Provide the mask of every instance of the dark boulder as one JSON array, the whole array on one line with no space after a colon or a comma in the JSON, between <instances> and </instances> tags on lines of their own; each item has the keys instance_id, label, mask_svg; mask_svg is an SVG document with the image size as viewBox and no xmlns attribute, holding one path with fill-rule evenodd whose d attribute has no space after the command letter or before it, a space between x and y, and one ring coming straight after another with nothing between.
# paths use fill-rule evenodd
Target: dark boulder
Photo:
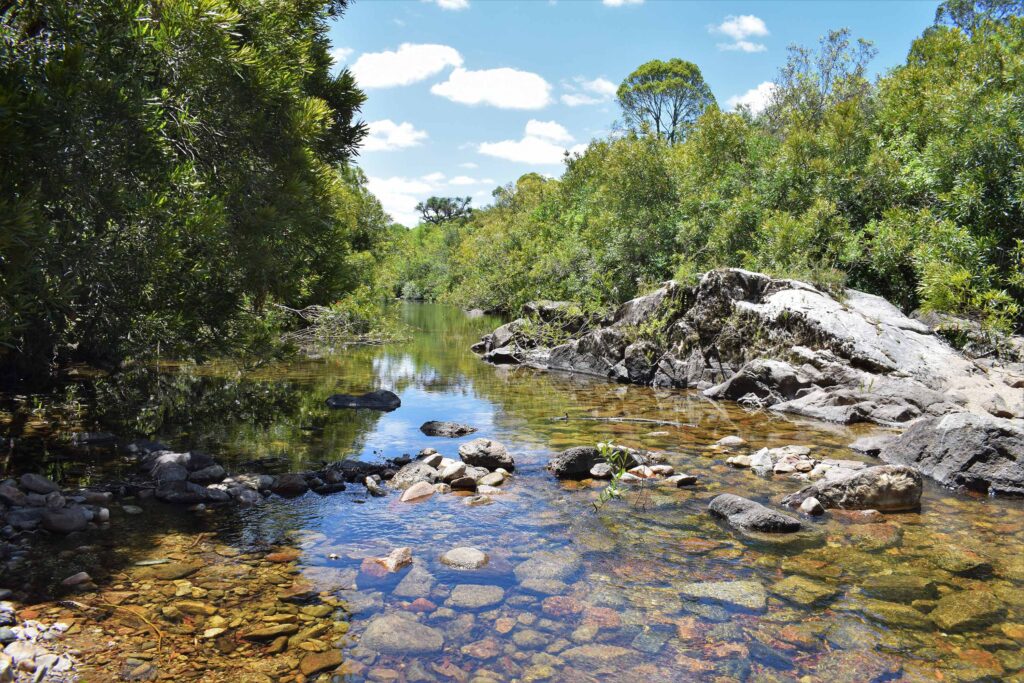
<instances>
[{"instance_id":1,"label":"dark boulder","mask_svg":"<svg viewBox=\"0 0 1024 683\"><path fill-rule=\"evenodd\" d=\"M709 398L724 399L753 403L755 398L759 405L769 406L799 397L812 386L813 382L806 374L784 361L765 359L758 359L747 363L736 373L726 381L703 392Z\"/></svg>"},{"instance_id":2,"label":"dark boulder","mask_svg":"<svg viewBox=\"0 0 1024 683\"><path fill-rule=\"evenodd\" d=\"M599 475L593 475L590 471L599 465L606 463L598 448L589 446L580 446L567 449L547 463L547 468L557 479L584 479L596 476L603 478L603 467L599 471ZM619 448L620 452L628 453L627 469L644 463L643 459L632 453ZM610 467L608 472L610 476Z\"/></svg>"},{"instance_id":3,"label":"dark boulder","mask_svg":"<svg viewBox=\"0 0 1024 683\"><path fill-rule=\"evenodd\" d=\"M751 531L765 533L793 533L801 530L803 524L797 519L771 509L754 501L731 494L721 494L713 499L709 504L709 512L714 516L724 519L732 526L745 531Z\"/></svg>"},{"instance_id":4,"label":"dark boulder","mask_svg":"<svg viewBox=\"0 0 1024 683\"><path fill-rule=\"evenodd\" d=\"M82 507L78 506L56 509L49 509L44 512L41 519L41 527L53 533L67 534L85 529L92 518L92 514Z\"/></svg>"},{"instance_id":5,"label":"dark boulder","mask_svg":"<svg viewBox=\"0 0 1024 683\"><path fill-rule=\"evenodd\" d=\"M478 431L475 427L453 422L445 421L428 421L420 427L421 432L428 436L450 437L455 438L467 435Z\"/></svg>"},{"instance_id":6,"label":"dark boulder","mask_svg":"<svg viewBox=\"0 0 1024 683\"><path fill-rule=\"evenodd\" d=\"M189 481L178 480L167 482L160 482L156 489L154 494L157 499L170 503L187 505L223 503L230 500L230 496L225 490L208 488Z\"/></svg>"},{"instance_id":7,"label":"dark boulder","mask_svg":"<svg viewBox=\"0 0 1024 683\"><path fill-rule=\"evenodd\" d=\"M32 473L26 473L21 476L19 482L22 488L31 492L45 495L60 490L58 485L49 479L40 475Z\"/></svg>"},{"instance_id":8,"label":"dark boulder","mask_svg":"<svg viewBox=\"0 0 1024 683\"><path fill-rule=\"evenodd\" d=\"M359 396L344 394L336 394L328 398L326 402L329 407L338 409L343 408L378 410L388 412L393 411L402 405L399 397L391 391L383 390L377 390Z\"/></svg>"},{"instance_id":9,"label":"dark boulder","mask_svg":"<svg viewBox=\"0 0 1024 683\"><path fill-rule=\"evenodd\" d=\"M276 477L271 487L271 491L276 494L283 497L296 497L305 493L310 487L303 475L296 473L286 473Z\"/></svg>"},{"instance_id":10,"label":"dark boulder","mask_svg":"<svg viewBox=\"0 0 1024 683\"><path fill-rule=\"evenodd\" d=\"M913 424L900 436L881 450L880 457L886 462L912 466L946 486L1002 495L1024 496L1024 429L1021 422L984 415L961 412L934 418L923 419Z\"/></svg>"}]
</instances>

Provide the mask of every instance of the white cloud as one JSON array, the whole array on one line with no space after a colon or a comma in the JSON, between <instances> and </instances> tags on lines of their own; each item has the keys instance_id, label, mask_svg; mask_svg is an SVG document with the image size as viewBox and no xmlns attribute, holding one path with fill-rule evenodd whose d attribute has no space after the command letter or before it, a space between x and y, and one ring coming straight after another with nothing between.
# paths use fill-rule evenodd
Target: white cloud
<instances>
[{"instance_id":1,"label":"white cloud","mask_svg":"<svg viewBox=\"0 0 1024 683\"><path fill-rule=\"evenodd\" d=\"M478 168L478 164L477 164L473 162L465 162L458 165L462 168L470 169L474 169Z\"/></svg>"},{"instance_id":2,"label":"white cloud","mask_svg":"<svg viewBox=\"0 0 1024 683\"><path fill-rule=\"evenodd\" d=\"M767 49L765 45L748 40L751 37L763 37L770 34L764 21L755 15L726 16L723 23L709 27L710 32L725 35L732 39L733 43L723 43L717 45L720 50L740 51L750 53L763 51Z\"/></svg>"},{"instance_id":3,"label":"white cloud","mask_svg":"<svg viewBox=\"0 0 1024 683\"><path fill-rule=\"evenodd\" d=\"M363 149L367 151L390 151L417 146L429 136L426 132L417 129L409 122L396 123L389 119L368 122L369 133L364 142Z\"/></svg>"},{"instance_id":4,"label":"white cloud","mask_svg":"<svg viewBox=\"0 0 1024 683\"><path fill-rule=\"evenodd\" d=\"M435 172L422 176L422 180L432 185L436 185L443 182L446 176L440 172Z\"/></svg>"},{"instance_id":5,"label":"white cloud","mask_svg":"<svg viewBox=\"0 0 1024 683\"><path fill-rule=\"evenodd\" d=\"M344 64L353 53L353 48L339 47L331 50L330 55L334 66L338 66Z\"/></svg>"},{"instance_id":6,"label":"white cloud","mask_svg":"<svg viewBox=\"0 0 1024 683\"><path fill-rule=\"evenodd\" d=\"M458 11L459 10L468 9L470 5L469 0L435 0L436 3L441 9Z\"/></svg>"},{"instance_id":7,"label":"white cloud","mask_svg":"<svg viewBox=\"0 0 1024 683\"><path fill-rule=\"evenodd\" d=\"M615 96L617 89L614 83L602 77L589 80L582 77L577 77L572 84L562 83L569 92L561 96L561 101L568 106L573 107L577 106L598 104L609 101Z\"/></svg>"},{"instance_id":8,"label":"white cloud","mask_svg":"<svg viewBox=\"0 0 1024 683\"><path fill-rule=\"evenodd\" d=\"M504 109L540 109L550 103L551 86L544 78L534 73L504 67L476 71L457 68L452 71L447 80L431 87L432 93L462 104L475 105L485 104Z\"/></svg>"},{"instance_id":9,"label":"white cloud","mask_svg":"<svg viewBox=\"0 0 1024 683\"><path fill-rule=\"evenodd\" d=\"M421 81L442 71L449 66L460 67L463 61L458 51L449 46L436 44L419 44L403 43L397 50L362 54L350 68L360 87L365 88L383 88L406 85Z\"/></svg>"},{"instance_id":10,"label":"white cloud","mask_svg":"<svg viewBox=\"0 0 1024 683\"><path fill-rule=\"evenodd\" d=\"M517 162L529 164L557 164L562 162L567 146L559 143L571 143L574 139L563 126L553 121L544 122L531 119L526 125L523 138L519 140L507 140L495 142L486 142L479 145L478 153ZM585 146L577 145L567 150L571 152L581 151Z\"/></svg>"},{"instance_id":11,"label":"white cloud","mask_svg":"<svg viewBox=\"0 0 1024 683\"><path fill-rule=\"evenodd\" d=\"M757 114L764 110L768 103L775 88L775 84L769 81L765 81L741 95L734 95L727 100L728 106L734 110L742 106L748 108L753 114Z\"/></svg>"},{"instance_id":12,"label":"white cloud","mask_svg":"<svg viewBox=\"0 0 1024 683\"><path fill-rule=\"evenodd\" d=\"M492 185L496 182L490 178L475 178L463 175L462 175L451 178L449 184L455 186L487 185Z\"/></svg>"},{"instance_id":13,"label":"white cloud","mask_svg":"<svg viewBox=\"0 0 1024 683\"><path fill-rule=\"evenodd\" d=\"M628 5L638 5L643 4L644 0L601 0L605 6L618 7Z\"/></svg>"},{"instance_id":14,"label":"white cloud","mask_svg":"<svg viewBox=\"0 0 1024 683\"><path fill-rule=\"evenodd\" d=\"M398 177L382 178L370 176L367 181L367 187L381 203L385 211L390 214L393 220L410 227L417 225L419 221L419 215L416 211L415 207L422 197L429 195L436 185L424 179L413 179Z\"/></svg>"}]
</instances>

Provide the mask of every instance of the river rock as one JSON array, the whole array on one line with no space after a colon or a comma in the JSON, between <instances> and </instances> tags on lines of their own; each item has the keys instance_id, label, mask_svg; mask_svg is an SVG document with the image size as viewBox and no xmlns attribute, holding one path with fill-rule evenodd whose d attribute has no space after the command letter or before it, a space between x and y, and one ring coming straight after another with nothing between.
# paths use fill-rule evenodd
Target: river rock
<instances>
[{"instance_id":1,"label":"river rock","mask_svg":"<svg viewBox=\"0 0 1024 683\"><path fill-rule=\"evenodd\" d=\"M40 475L32 473L24 473L19 480L20 486L24 489L31 492L45 495L54 492L59 492L60 489L58 485L49 479Z\"/></svg>"},{"instance_id":2,"label":"river rock","mask_svg":"<svg viewBox=\"0 0 1024 683\"><path fill-rule=\"evenodd\" d=\"M838 590L832 586L797 575L791 575L771 586L771 592L776 594L792 602L806 606L828 601L838 594Z\"/></svg>"},{"instance_id":3,"label":"river rock","mask_svg":"<svg viewBox=\"0 0 1024 683\"><path fill-rule=\"evenodd\" d=\"M484 475L477 480L478 486L496 487L500 486L505 482L506 476L501 472L496 471Z\"/></svg>"},{"instance_id":4,"label":"river rock","mask_svg":"<svg viewBox=\"0 0 1024 683\"><path fill-rule=\"evenodd\" d=\"M1024 496L1024 427L1021 422L991 416L960 412L944 416L924 419L913 424L901 435L880 451L880 458L887 462L912 466L946 486L993 494Z\"/></svg>"},{"instance_id":5,"label":"river rock","mask_svg":"<svg viewBox=\"0 0 1024 683\"><path fill-rule=\"evenodd\" d=\"M568 649L562 653L562 657L578 665L585 666L604 665L613 664L637 653L633 650L618 646L606 644L589 644Z\"/></svg>"},{"instance_id":6,"label":"river rock","mask_svg":"<svg viewBox=\"0 0 1024 683\"><path fill-rule=\"evenodd\" d=\"M433 588L435 581L435 577L426 569L417 564L413 566L398 584L392 592L394 596L409 599L425 598L429 597Z\"/></svg>"},{"instance_id":7,"label":"river rock","mask_svg":"<svg viewBox=\"0 0 1024 683\"><path fill-rule=\"evenodd\" d=\"M557 479L584 479L593 476L590 471L597 467L607 465L598 448L589 446L579 446L567 449L547 463L547 468ZM626 459L627 468L638 466L642 462L633 453L629 453ZM611 466L608 465L608 476L611 476ZM603 475L597 478L607 478Z\"/></svg>"},{"instance_id":8,"label":"river rock","mask_svg":"<svg viewBox=\"0 0 1024 683\"><path fill-rule=\"evenodd\" d=\"M323 652L315 652L307 654L302 658L299 665L299 669L304 676L309 677L320 672L339 667L343 661L342 652L338 649L333 648Z\"/></svg>"},{"instance_id":9,"label":"river rock","mask_svg":"<svg viewBox=\"0 0 1024 683\"><path fill-rule=\"evenodd\" d=\"M241 635L241 639L260 642L265 641L270 641L282 636L291 636L297 633L299 629L298 625L294 623L281 623L279 624L269 625L257 628Z\"/></svg>"},{"instance_id":10,"label":"river rock","mask_svg":"<svg viewBox=\"0 0 1024 683\"><path fill-rule=\"evenodd\" d=\"M466 475L467 467L464 462L453 462L440 470L439 475L440 480L449 484L454 480L462 478Z\"/></svg>"},{"instance_id":11,"label":"river rock","mask_svg":"<svg viewBox=\"0 0 1024 683\"><path fill-rule=\"evenodd\" d=\"M445 603L447 607L475 610L494 606L504 601L504 591L500 586L469 584L460 584L455 586L449 598Z\"/></svg>"},{"instance_id":12,"label":"river rock","mask_svg":"<svg viewBox=\"0 0 1024 683\"><path fill-rule=\"evenodd\" d=\"M27 505L26 495L18 488L9 484L0 484L0 503L12 507L19 507Z\"/></svg>"},{"instance_id":13,"label":"river rock","mask_svg":"<svg viewBox=\"0 0 1024 683\"><path fill-rule=\"evenodd\" d=\"M226 476L226 472L224 468L218 464L214 464L191 472L188 476L189 480L197 483L204 484L217 483L222 481Z\"/></svg>"},{"instance_id":14,"label":"river rock","mask_svg":"<svg viewBox=\"0 0 1024 683\"><path fill-rule=\"evenodd\" d=\"M531 557L515 567L514 574L521 583L529 580L566 582L576 574L581 568L581 558L576 552L569 550L559 551L540 551L533 553Z\"/></svg>"},{"instance_id":15,"label":"river rock","mask_svg":"<svg viewBox=\"0 0 1024 683\"><path fill-rule=\"evenodd\" d=\"M474 427L454 422L442 421L429 421L420 426L421 432L428 436L434 436L455 438L464 436L473 433L478 430Z\"/></svg>"},{"instance_id":16,"label":"river rock","mask_svg":"<svg viewBox=\"0 0 1024 683\"><path fill-rule=\"evenodd\" d=\"M207 488L194 483L182 480L176 480L168 482L161 482L157 487L154 494L156 498L169 503L188 505L222 503L230 500L230 495L224 490L213 488Z\"/></svg>"},{"instance_id":17,"label":"river rock","mask_svg":"<svg viewBox=\"0 0 1024 683\"><path fill-rule=\"evenodd\" d=\"M826 508L853 509L871 509L888 512L912 510L919 508L923 484L920 473L915 469L900 465L884 465L864 469L840 478L820 481L787 496L782 501L784 505L799 507L807 497L815 497Z\"/></svg>"},{"instance_id":18,"label":"river rock","mask_svg":"<svg viewBox=\"0 0 1024 683\"><path fill-rule=\"evenodd\" d=\"M771 509L754 501L731 494L721 494L713 499L709 504L709 512L714 516L725 519L731 525L742 530L766 533L790 533L799 531L803 525L799 520Z\"/></svg>"},{"instance_id":19,"label":"river rock","mask_svg":"<svg viewBox=\"0 0 1024 683\"><path fill-rule=\"evenodd\" d=\"M426 481L420 481L407 488L402 494L400 498L400 502L415 502L424 500L432 496L435 492L434 486Z\"/></svg>"},{"instance_id":20,"label":"river rock","mask_svg":"<svg viewBox=\"0 0 1024 683\"><path fill-rule=\"evenodd\" d=\"M871 597L886 601L910 603L916 600L933 600L939 595L935 582L925 577L907 574L879 574L866 577L860 582L860 588L863 593Z\"/></svg>"},{"instance_id":21,"label":"river rock","mask_svg":"<svg viewBox=\"0 0 1024 683\"><path fill-rule=\"evenodd\" d=\"M438 481L440 474L437 470L421 461L415 461L402 466L389 482L390 486L397 489L407 489L417 483L424 482L432 484Z\"/></svg>"},{"instance_id":22,"label":"river rock","mask_svg":"<svg viewBox=\"0 0 1024 683\"><path fill-rule=\"evenodd\" d=\"M501 467L510 473L515 470L515 464L513 458L509 455L506 448L498 442L488 439L480 438L461 445L459 449L460 458L467 464L476 467L481 467L491 471Z\"/></svg>"},{"instance_id":23,"label":"river rock","mask_svg":"<svg viewBox=\"0 0 1024 683\"><path fill-rule=\"evenodd\" d=\"M41 527L53 533L68 534L85 529L92 518L92 514L79 505L66 508L60 509L47 509L43 514L41 520Z\"/></svg>"},{"instance_id":24,"label":"river rock","mask_svg":"<svg viewBox=\"0 0 1024 683\"><path fill-rule=\"evenodd\" d=\"M471 547L457 547L442 554L440 559L442 563L457 569L466 570L478 569L484 566L488 563L488 555L479 549Z\"/></svg>"},{"instance_id":25,"label":"river rock","mask_svg":"<svg viewBox=\"0 0 1024 683\"><path fill-rule=\"evenodd\" d=\"M297 473L286 473L276 477L271 488L272 492L283 497L297 497L309 490L309 486L304 476Z\"/></svg>"},{"instance_id":26,"label":"river rock","mask_svg":"<svg viewBox=\"0 0 1024 683\"><path fill-rule=\"evenodd\" d=\"M441 652L444 646L444 634L439 630L393 614L378 616L369 624L360 641L362 647L384 654L397 655L425 655Z\"/></svg>"},{"instance_id":27,"label":"river rock","mask_svg":"<svg viewBox=\"0 0 1024 683\"><path fill-rule=\"evenodd\" d=\"M684 599L698 601L706 601L715 604L722 604L742 608L747 610L760 612L766 609L767 596L763 586L759 581L748 580L746 581L704 582L687 583L680 587L680 593Z\"/></svg>"},{"instance_id":28,"label":"river rock","mask_svg":"<svg viewBox=\"0 0 1024 683\"><path fill-rule=\"evenodd\" d=\"M955 632L980 630L1002 619L1006 613L1006 606L991 593L981 590L964 590L947 594L939 600L938 604L929 616L942 631Z\"/></svg>"},{"instance_id":29,"label":"river rock","mask_svg":"<svg viewBox=\"0 0 1024 683\"><path fill-rule=\"evenodd\" d=\"M326 402L329 407L334 408L368 409L389 412L401 407L401 399L391 391L383 390L377 390L361 395L336 394L328 398Z\"/></svg>"},{"instance_id":30,"label":"river rock","mask_svg":"<svg viewBox=\"0 0 1024 683\"><path fill-rule=\"evenodd\" d=\"M408 547L403 547L392 550L387 556L376 558L373 560L385 569L390 573L394 573L413 563L412 550Z\"/></svg>"}]
</instances>

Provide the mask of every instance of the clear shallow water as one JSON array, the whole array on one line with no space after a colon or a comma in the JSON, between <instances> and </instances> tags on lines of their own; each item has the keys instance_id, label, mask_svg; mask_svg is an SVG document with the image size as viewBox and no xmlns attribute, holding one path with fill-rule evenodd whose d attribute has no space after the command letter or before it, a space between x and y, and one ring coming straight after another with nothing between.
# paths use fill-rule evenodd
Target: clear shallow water
<instances>
[{"instance_id":1,"label":"clear shallow water","mask_svg":"<svg viewBox=\"0 0 1024 683\"><path fill-rule=\"evenodd\" d=\"M349 632L330 646L343 648L349 680L820 680L1019 680L1024 638L1024 508L1018 502L968 498L928 485L920 513L890 515L880 524L856 524L828 515L798 539L745 539L707 516L707 501L729 491L768 503L800 486L789 479L765 480L725 465L727 454L710 446L723 435L741 435L753 449L794 444L813 446L813 457L857 457L846 447L861 431L749 412L690 393L661 391L484 364L467 348L500 321L436 305L407 305L402 311L414 334L408 342L241 372L231 367L169 366L98 388L89 413L118 433L148 433L175 446L207 449L235 472L254 462L282 471L339 459L392 457L430 447L456 458L458 444L481 435L503 442L516 459L517 473L491 505L470 507L463 496L437 495L417 505L367 497L359 485L339 494L270 501L258 508L195 515L148 504L146 516L114 515L117 542L108 537L88 552L45 553L34 565L34 580L45 586L81 567L113 581L126 564L167 550L168 536L201 534L248 554L233 558L181 542L173 551L216 566L259 561L268 550L299 549L292 580L344 605L333 617L349 623ZM594 509L600 483L557 483L542 468L551 456L564 448L607 440L664 451L677 471L698 475L699 485L690 489L634 488L622 499ZM417 622L444 639L441 652L425 654L404 650L379 655L359 642L373 620L392 613ZM928 616L945 595L991 595L996 608L961 633L943 633ZM411 547L417 568L433 577L420 595L395 588L408 572L380 578L361 570L364 560L403 546ZM87 458L59 452L50 472L83 480L115 476L131 465L117 453ZM390 414L331 410L322 403L331 393L359 393L378 388L394 390L403 406ZM450 603L452 590L461 584L499 586L504 592L496 604L473 609ZM755 595L753 608L688 596L694 583L737 582L742 602ZM480 548L491 558L482 570L455 571L439 563L440 554L459 545ZM462 439L425 437L418 426L430 419L459 421L478 427L478 433ZM522 564L547 557L559 584L524 583ZM686 423L687 427L571 420L580 416L632 416ZM879 576L894 574L924 578L909 588L878 590ZM226 671L239 662L211 653L205 671ZM238 607L246 624L260 618Z\"/></svg>"}]
</instances>

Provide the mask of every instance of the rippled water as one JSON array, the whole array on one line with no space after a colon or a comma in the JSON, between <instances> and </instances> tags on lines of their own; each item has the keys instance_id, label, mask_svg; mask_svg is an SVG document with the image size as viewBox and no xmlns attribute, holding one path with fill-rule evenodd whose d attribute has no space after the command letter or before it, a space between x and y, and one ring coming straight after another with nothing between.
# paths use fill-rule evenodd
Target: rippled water
<instances>
[{"instance_id":1,"label":"rippled water","mask_svg":"<svg viewBox=\"0 0 1024 683\"><path fill-rule=\"evenodd\" d=\"M726 434L743 436L753 449L794 444L811 446L813 457L857 458L845 446L864 431L749 412L686 392L662 391L483 364L467 347L501 321L434 305L407 305L402 311L413 332L409 342L241 372L231 367L164 366L156 383L152 372L99 389L89 410L109 428L155 436L175 446L205 448L236 472L254 461L283 471L343 458L391 457L429 447L456 458L459 443L482 435L503 442L516 459L516 474L490 506L470 506L458 495L438 495L415 505L368 497L359 485L335 495L269 501L257 509L204 515L168 511L153 504L145 517L114 516L120 543L102 542L94 558L47 554L34 565L40 585L82 564L102 574L103 566L150 556L161 535L177 530L207 533L241 550L299 547L299 581L342 600L351 629L342 643L349 680L604 681L756 680L859 681L882 680L1022 680L1024 629L1024 508L1018 502L965 497L928 485L920 513L888 515L882 523L854 524L830 514L812 523L813 533L774 539L742 537L707 516L707 502L720 492L733 492L768 503L800 486L788 478L766 480L724 464L728 454L710 446ZM549 458L563 448L608 440L664 451L677 471L698 475L699 485L690 489L638 488L596 510L599 483L558 483L542 469ZM445 640L440 654L374 653L358 638L375 618L394 613L435 630ZM361 572L362 559L410 546L417 566L435 579L419 600L393 591L409 570L381 578ZM958 633L943 633L927 616L945 595L994 597L996 607ZM767 603L750 608L686 597L691 583L754 581L765 588ZM50 472L80 481L115 476L131 466L118 452L85 458L59 453ZM333 392L361 393L379 387L399 393L403 407L389 414L328 410L322 403ZM504 592L500 602L477 610L445 605L459 584L499 586ZM523 586L514 569L539 556L567 566L554 584ZM440 554L457 546L475 546L491 557L484 569L458 572L439 563ZM480 430L464 439L427 438L417 428L431 419L465 422ZM683 427L573 420L585 416L630 416L684 423ZM894 589L879 575L910 575L927 579ZM740 583L743 595L756 594L756 587Z\"/></svg>"}]
</instances>

